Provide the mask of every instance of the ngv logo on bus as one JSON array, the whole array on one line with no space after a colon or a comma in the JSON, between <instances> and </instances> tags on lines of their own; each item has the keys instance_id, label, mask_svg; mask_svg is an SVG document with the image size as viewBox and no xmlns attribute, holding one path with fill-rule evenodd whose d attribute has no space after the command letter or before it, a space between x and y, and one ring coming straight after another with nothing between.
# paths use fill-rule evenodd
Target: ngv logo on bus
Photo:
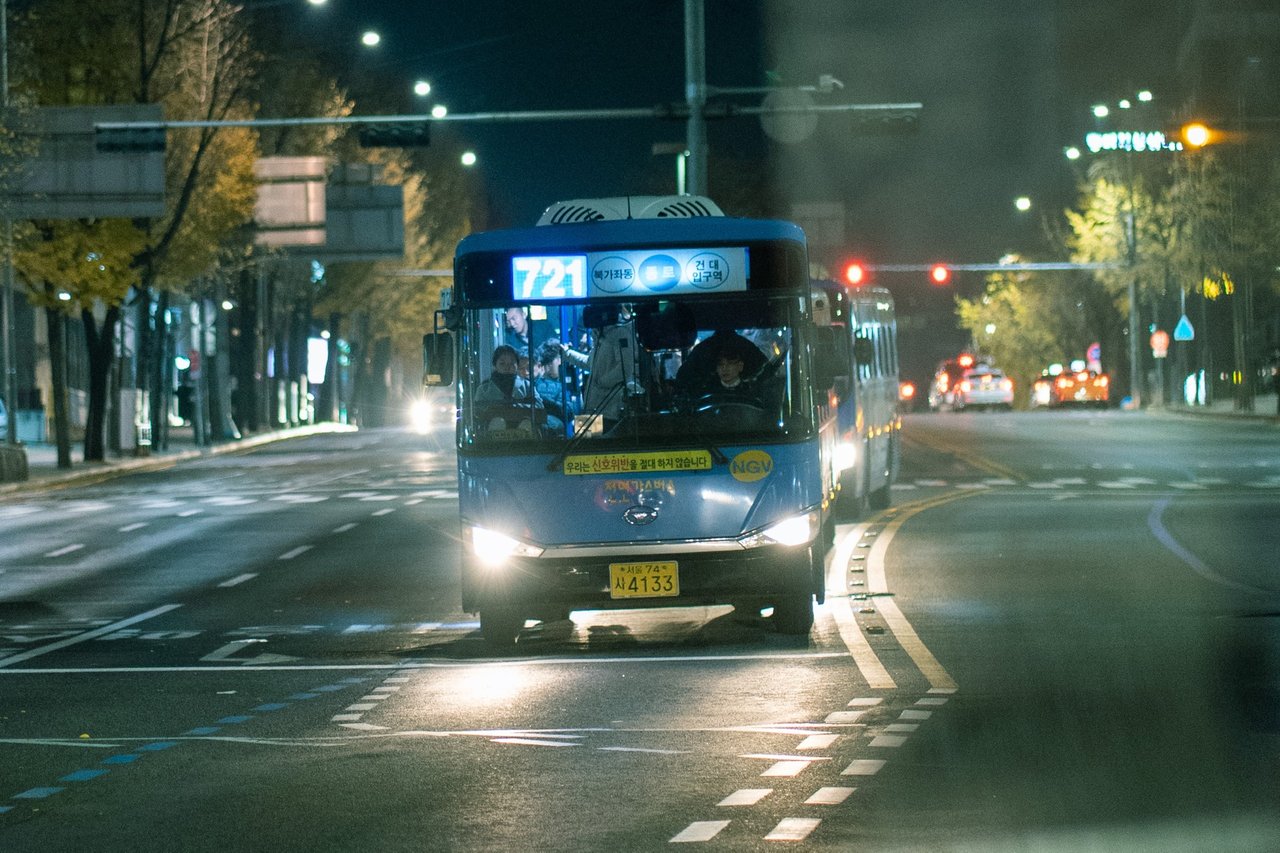
<instances>
[{"instance_id":1,"label":"ngv logo on bus","mask_svg":"<svg viewBox=\"0 0 1280 853\"><path fill-rule=\"evenodd\" d=\"M773 460L766 452L759 450L748 450L737 455L730 461L730 472L735 479L742 482L753 482L763 479L771 473L773 466Z\"/></svg>"}]
</instances>

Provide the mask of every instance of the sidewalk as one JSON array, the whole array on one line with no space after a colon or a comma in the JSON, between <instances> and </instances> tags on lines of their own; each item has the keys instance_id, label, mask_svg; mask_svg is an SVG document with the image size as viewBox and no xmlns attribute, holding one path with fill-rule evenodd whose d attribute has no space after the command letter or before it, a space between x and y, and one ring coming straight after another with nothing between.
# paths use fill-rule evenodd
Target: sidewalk
<instances>
[{"instance_id":1,"label":"sidewalk","mask_svg":"<svg viewBox=\"0 0 1280 853\"><path fill-rule=\"evenodd\" d=\"M20 482L0 482L0 498L14 493L87 484L132 471L155 470L171 466L181 461L238 451L272 442L322 433L355 431L356 427L331 422L262 432L235 440L202 447L196 446L192 427L171 428L168 450L154 450L145 455L107 453L107 458L101 462L83 462L83 442L73 442L71 449L72 467L68 469L57 468L57 446L47 443L28 443L20 446L26 455L28 479Z\"/></svg>"}]
</instances>

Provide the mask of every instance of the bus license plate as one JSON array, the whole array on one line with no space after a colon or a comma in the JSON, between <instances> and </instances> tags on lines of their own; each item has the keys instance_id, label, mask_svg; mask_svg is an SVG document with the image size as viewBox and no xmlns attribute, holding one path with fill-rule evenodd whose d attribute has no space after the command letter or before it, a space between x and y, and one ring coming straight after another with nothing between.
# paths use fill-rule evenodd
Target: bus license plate
<instances>
[{"instance_id":1,"label":"bus license plate","mask_svg":"<svg viewBox=\"0 0 1280 853\"><path fill-rule=\"evenodd\" d=\"M627 598L669 597L679 595L679 584L677 562L673 561L615 563L609 565L611 598L618 599Z\"/></svg>"}]
</instances>

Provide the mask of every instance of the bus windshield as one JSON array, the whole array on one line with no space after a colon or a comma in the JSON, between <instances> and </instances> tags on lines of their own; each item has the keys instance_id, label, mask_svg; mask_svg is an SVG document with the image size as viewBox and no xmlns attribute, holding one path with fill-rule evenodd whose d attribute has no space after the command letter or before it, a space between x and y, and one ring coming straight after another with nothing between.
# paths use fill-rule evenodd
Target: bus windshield
<instances>
[{"instance_id":1,"label":"bus windshield","mask_svg":"<svg viewBox=\"0 0 1280 853\"><path fill-rule=\"evenodd\" d=\"M777 290L667 300L521 303L464 310L460 338L463 360L460 381L460 445L476 452L560 452L570 441L596 447L632 445L666 446L796 440L810 436L814 429L805 359L796 356L797 327L805 313L802 298Z\"/></svg>"}]
</instances>

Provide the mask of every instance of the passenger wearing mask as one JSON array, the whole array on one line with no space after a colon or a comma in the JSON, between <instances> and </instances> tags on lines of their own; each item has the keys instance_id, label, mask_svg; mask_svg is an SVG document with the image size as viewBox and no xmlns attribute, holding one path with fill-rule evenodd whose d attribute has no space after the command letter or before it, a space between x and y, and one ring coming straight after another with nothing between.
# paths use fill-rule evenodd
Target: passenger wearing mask
<instances>
[{"instance_id":1,"label":"passenger wearing mask","mask_svg":"<svg viewBox=\"0 0 1280 853\"><path fill-rule=\"evenodd\" d=\"M479 420L491 429L515 428L529 430L545 421L545 407L532 382L518 374L519 356L514 348L504 344L496 347L492 357L492 372L490 377L477 387L476 405L479 413Z\"/></svg>"}]
</instances>

